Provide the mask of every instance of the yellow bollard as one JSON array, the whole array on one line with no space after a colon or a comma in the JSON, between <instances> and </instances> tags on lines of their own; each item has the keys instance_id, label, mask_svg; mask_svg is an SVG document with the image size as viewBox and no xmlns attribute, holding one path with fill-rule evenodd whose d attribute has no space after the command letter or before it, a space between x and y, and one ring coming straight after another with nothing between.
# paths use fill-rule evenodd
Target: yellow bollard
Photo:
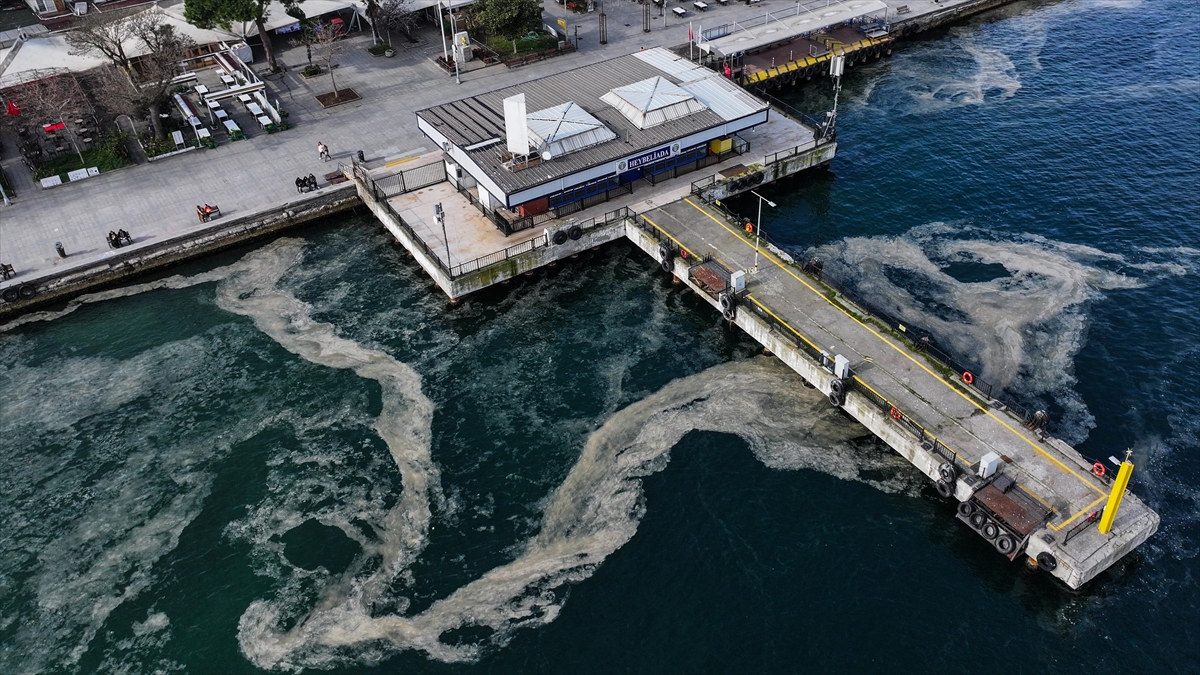
<instances>
[{"instance_id":1,"label":"yellow bollard","mask_svg":"<svg viewBox=\"0 0 1200 675\"><path fill-rule=\"evenodd\" d=\"M1121 464L1099 524L1098 528L1101 533L1109 533L1127 487L1134 467L1129 458L1131 451L1127 451L1127 457Z\"/></svg>"}]
</instances>

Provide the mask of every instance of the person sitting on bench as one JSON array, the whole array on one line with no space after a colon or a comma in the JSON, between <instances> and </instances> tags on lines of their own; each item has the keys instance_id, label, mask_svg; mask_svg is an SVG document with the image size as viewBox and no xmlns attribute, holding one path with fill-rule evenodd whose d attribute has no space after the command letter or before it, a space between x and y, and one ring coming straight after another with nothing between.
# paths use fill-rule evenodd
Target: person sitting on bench
<instances>
[{"instance_id":1,"label":"person sitting on bench","mask_svg":"<svg viewBox=\"0 0 1200 675\"><path fill-rule=\"evenodd\" d=\"M108 244L110 248L116 248L120 247L120 243L118 239L117 240L117 235L114 231L110 231L106 237Z\"/></svg>"},{"instance_id":2,"label":"person sitting on bench","mask_svg":"<svg viewBox=\"0 0 1200 675\"><path fill-rule=\"evenodd\" d=\"M306 179L310 190L317 190L318 186L317 180L314 175L310 173Z\"/></svg>"},{"instance_id":3,"label":"person sitting on bench","mask_svg":"<svg viewBox=\"0 0 1200 675\"><path fill-rule=\"evenodd\" d=\"M116 237L118 242L122 245L127 245L132 244L131 236L128 232L123 229L119 229L116 233Z\"/></svg>"},{"instance_id":4,"label":"person sitting on bench","mask_svg":"<svg viewBox=\"0 0 1200 675\"><path fill-rule=\"evenodd\" d=\"M302 177L296 177L295 182L296 188L298 193L301 193L305 191L306 184L306 180Z\"/></svg>"}]
</instances>

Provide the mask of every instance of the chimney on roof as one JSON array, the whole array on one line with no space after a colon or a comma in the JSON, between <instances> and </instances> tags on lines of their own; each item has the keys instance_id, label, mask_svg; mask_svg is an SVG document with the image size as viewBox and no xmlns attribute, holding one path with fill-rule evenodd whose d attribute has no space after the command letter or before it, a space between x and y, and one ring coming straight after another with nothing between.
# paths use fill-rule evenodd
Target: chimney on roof
<instances>
[{"instance_id":1,"label":"chimney on roof","mask_svg":"<svg viewBox=\"0 0 1200 675\"><path fill-rule=\"evenodd\" d=\"M504 99L505 128L507 140L507 150L514 155L526 155L529 151L528 127L526 117L526 108L525 95L521 93Z\"/></svg>"}]
</instances>

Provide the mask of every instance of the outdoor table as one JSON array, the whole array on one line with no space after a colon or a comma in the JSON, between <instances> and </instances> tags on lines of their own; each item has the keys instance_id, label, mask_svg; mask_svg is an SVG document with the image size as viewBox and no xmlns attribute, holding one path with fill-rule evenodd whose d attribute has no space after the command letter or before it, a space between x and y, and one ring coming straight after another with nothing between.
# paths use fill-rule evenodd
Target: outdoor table
<instances>
[{"instance_id":1,"label":"outdoor table","mask_svg":"<svg viewBox=\"0 0 1200 675\"><path fill-rule=\"evenodd\" d=\"M265 115L261 115L256 118L261 127L265 129L269 125L272 123L271 119Z\"/></svg>"},{"instance_id":2,"label":"outdoor table","mask_svg":"<svg viewBox=\"0 0 1200 675\"><path fill-rule=\"evenodd\" d=\"M220 108L220 103L216 101L207 101L208 108L212 110L216 110Z\"/></svg>"},{"instance_id":3,"label":"outdoor table","mask_svg":"<svg viewBox=\"0 0 1200 675\"><path fill-rule=\"evenodd\" d=\"M233 133L241 131L239 126L234 121L230 120L224 120L223 124L229 133Z\"/></svg>"},{"instance_id":4,"label":"outdoor table","mask_svg":"<svg viewBox=\"0 0 1200 675\"><path fill-rule=\"evenodd\" d=\"M238 94L237 99L244 104L249 105L252 100L250 94Z\"/></svg>"},{"instance_id":5,"label":"outdoor table","mask_svg":"<svg viewBox=\"0 0 1200 675\"><path fill-rule=\"evenodd\" d=\"M257 117L263 115L263 110L258 104L254 103L247 104L247 108L251 113Z\"/></svg>"},{"instance_id":6,"label":"outdoor table","mask_svg":"<svg viewBox=\"0 0 1200 675\"><path fill-rule=\"evenodd\" d=\"M193 116L188 118L189 124L194 128L198 128L202 126L202 124L198 117Z\"/></svg>"},{"instance_id":7,"label":"outdoor table","mask_svg":"<svg viewBox=\"0 0 1200 675\"><path fill-rule=\"evenodd\" d=\"M677 17L682 17L686 15L686 11L682 8L678 7L673 7L672 11Z\"/></svg>"},{"instance_id":8,"label":"outdoor table","mask_svg":"<svg viewBox=\"0 0 1200 675\"><path fill-rule=\"evenodd\" d=\"M699 1L693 2L693 6L700 11L705 11L708 9L708 5L704 2L697 0Z\"/></svg>"},{"instance_id":9,"label":"outdoor table","mask_svg":"<svg viewBox=\"0 0 1200 675\"><path fill-rule=\"evenodd\" d=\"M209 90L206 86L202 85L196 85L194 89L195 89L196 93L203 96L209 92Z\"/></svg>"},{"instance_id":10,"label":"outdoor table","mask_svg":"<svg viewBox=\"0 0 1200 675\"><path fill-rule=\"evenodd\" d=\"M214 112L215 117L220 120L224 120L228 118L228 113L222 109L216 109Z\"/></svg>"},{"instance_id":11,"label":"outdoor table","mask_svg":"<svg viewBox=\"0 0 1200 675\"><path fill-rule=\"evenodd\" d=\"M232 76L223 74L219 77L223 83L227 85L232 85L235 83L235 79Z\"/></svg>"}]
</instances>

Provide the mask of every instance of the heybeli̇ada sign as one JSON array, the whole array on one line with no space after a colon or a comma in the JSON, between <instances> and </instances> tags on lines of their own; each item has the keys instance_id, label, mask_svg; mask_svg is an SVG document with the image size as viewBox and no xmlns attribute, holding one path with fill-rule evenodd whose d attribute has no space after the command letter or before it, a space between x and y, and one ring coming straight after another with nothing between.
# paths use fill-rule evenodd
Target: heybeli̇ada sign
<instances>
[{"instance_id":1,"label":"heybeli\u0307ada sign","mask_svg":"<svg viewBox=\"0 0 1200 675\"><path fill-rule=\"evenodd\" d=\"M672 156L678 153L680 148L679 143L675 143L670 145L655 149L621 162L618 165L618 170L623 172L637 169L644 166Z\"/></svg>"}]
</instances>

